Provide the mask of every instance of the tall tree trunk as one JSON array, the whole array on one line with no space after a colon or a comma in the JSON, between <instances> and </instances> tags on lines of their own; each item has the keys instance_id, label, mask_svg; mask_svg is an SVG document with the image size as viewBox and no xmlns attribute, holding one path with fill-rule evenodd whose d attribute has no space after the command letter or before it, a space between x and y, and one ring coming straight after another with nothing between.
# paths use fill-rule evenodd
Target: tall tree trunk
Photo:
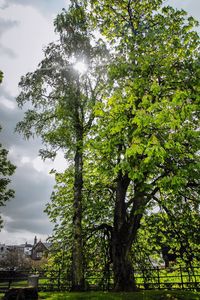
<instances>
[{"instance_id":1,"label":"tall tree trunk","mask_svg":"<svg viewBox=\"0 0 200 300\"><path fill-rule=\"evenodd\" d=\"M75 159L75 164L74 187L74 201L73 206L74 210L73 217L73 251L72 258L73 256L72 263L72 290L75 291L79 291L84 289L84 283L83 264L83 260L82 237L82 199L83 177L83 173L82 175L83 167L83 163L82 150L79 145L76 150Z\"/></svg>"},{"instance_id":2,"label":"tall tree trunk","mask_svg":"<svg viewBox=\"0 0 200 300\"><path fill-rule=\"evenodd\" d=\"M82 201L83 179L83 131L84 133L83 124L83 119L81 107L80 102L80 87L79 78L77 77L77 96L74 100L74 125L76 141L76 147L74 161L74 171L75 169L74 178L74 193L73 210L74 208L73 217L73 242L72 265L72 291L80 291L84 290L84 283L83 260L83 254L82 231Z\"/></svg>"}]
</instances>

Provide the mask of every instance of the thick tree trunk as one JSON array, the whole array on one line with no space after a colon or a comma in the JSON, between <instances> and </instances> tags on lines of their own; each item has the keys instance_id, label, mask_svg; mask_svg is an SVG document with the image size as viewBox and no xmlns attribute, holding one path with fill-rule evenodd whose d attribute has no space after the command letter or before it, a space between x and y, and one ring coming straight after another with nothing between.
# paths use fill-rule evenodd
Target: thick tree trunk
<instances>
[{"instance_id":1,"label":"thick tree trunk","mask_svg":"<svg viewBox=\"0 0 200 300\"><path fill-rule=\"evenodd\" d=\"M127 238L128 238L127 233L128 229L126 225L127 223L126 219L127 215L126 214L126 205L125 200L127 189L129 185L130 181L127 174L123 176L121 172L120 173L117 180L116 198L114 214L114 221L112 241L112 258L113 262L114 282L114 289L117 291L129 291L135 289L134 279L131 264L129 260L129 251L130 249Z\"/></svg>"},{"instance_id":2,"label":"thick tree trunk","mask_svg":"<svg viewBox=\"0 0 200 300\"><path fill-rule=\"evenodd\" d=\"M134 275L134 273L130 259L130 251L133 243L136 237L137 232L140 226L140 221L142 217L141 213L137 214L138 208L142 207L143 203L142 197L138 197L134 199L131 209L128 214L127 209L126 196L128 187L130 183L130 179L128 178L128 174L124 175L123 176L121 172L118 177L117 183L116 194L116 199L114 213L114 222L112 240L112 259L113 263L114 283L114 290L119 291L136 291L136 285Z\"/></svg>"},{"instance_id":3,"label":"thick tree trunk","mask_svg":"<svg viewBox=\"0 0 200 300\"><path fill-rule=\"evenodd\" d=\"M140 221L142 217L142 213L133 218L131 223L126 221L120 231L118 232L114 230L112 241L112 257L113 261L114 283L114 289L117 291L135 291L137 290L135 281L134 272L130 258L130 251L136 237L138 230L140 226Z\"/></svg>"},{"instance_id":4,"label":"thick tree trunk","mask_svg":"<svg viewBox=\"0 0 200 300\"><path fill-rule=\"evenodd\" d=\"M129 247L123 243L123 239L120 238L120 236L115 236L113 240L112 250L113 254L113 262L114 282L114 290L117 291L132 291L136 290L134 275L131 263L129 260Z\"/></svg>"}]
</instances>

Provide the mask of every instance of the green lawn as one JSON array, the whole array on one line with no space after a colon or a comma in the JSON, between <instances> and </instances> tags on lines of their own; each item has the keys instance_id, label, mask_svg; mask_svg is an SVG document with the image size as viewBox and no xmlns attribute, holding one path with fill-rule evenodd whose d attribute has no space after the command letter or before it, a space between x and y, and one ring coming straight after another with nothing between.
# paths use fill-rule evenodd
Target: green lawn
<instances>
[{"instance_id":1,"label":"green lawn","mask_svg":"<svg viewBox=\"0 0 200 300\"><path fill-rule=\"evenodd\" d=\"M200 300L200 293L195 292L177 291L146 291L142 292L128 293L97 292L93 292L73 293L63 292L47 293L41 292L39 293L40 299L53 300L89 300Z\"/></svg>"}]
</instances>

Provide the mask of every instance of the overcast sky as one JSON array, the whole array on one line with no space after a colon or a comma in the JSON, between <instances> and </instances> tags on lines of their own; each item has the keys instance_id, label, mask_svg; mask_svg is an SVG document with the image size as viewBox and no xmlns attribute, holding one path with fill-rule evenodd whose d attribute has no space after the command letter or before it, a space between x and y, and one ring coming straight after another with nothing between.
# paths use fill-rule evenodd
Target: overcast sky
<instances>
[{"instance_id":1,"label":"overcast sky","mask_svg":"<svg viewBox=\"0 0 200 300\"><path fill-rule=\"evenodd\" d=\"M53 20L63 7L66 8L69 0L0 0L0 68L4 73L4 81L0 88L0 123L3 127L0 137L0 141L9 151L9 158L17 167L15 174L12 178L12 185L16 193L15 198L8 202L6 206L1 211L3 215L4 223L4 227L0 234L0 243L15 244L27 242L32 242L36 234L40 239L45 240L47 236L51 234L51 225L48 220L48 218L43 212L45 204L49 201L55 179L48 174L52 167L61 170L64 166L63 160L61 154L54 163L50 162L42 162L38 155L41 144L39 140L24 141L18 134L14 133L14 129L17 122L23 118L23 112L18 109L14 98L18 95L18 84L20 77L30 71L33 71L43 57L42 50L48 43L56 39L53 27ZM165 4L171 4L176 7L184 9L200 21L200 0L168 0Z\"/></svg>"},{"instance_id":2,"label":"overcast sky","mask_svg":"<svg viewBox=\"0 0 200 300\"><path fill-rule=\"evenodd\" d=\"M53 26L53 20L63 7L67 7L67 0L10 0L4 1L0 0L0 68L4 73L4 78L3 83L0 88L0 123L3 129L0 135L0 141L9 151L9 158L17 167L15 174L12 178L12 185L15 191L15 199L10 200L2 210L4 222L4 227L0 234L0 243L22 243L26 241L33 242L34 236L36 235L43 240L51 233L51 225L48 220L48 217L43 212L45 205L49 200L53 188L54 180L48 173L56 165L57 169L62 169L63 165L62 157L59 157L53 165L52 162L43 162L38 156L38 151L41 145L40 140L34 140L24 141L22 137L18 134L14 133L14 129L17 122L23 118L23 112L17 108L15 98L18 93L18 84L20 77L29 71L33 71L43 56L42 49L50 42L56 39Z\"/></svg>"}]
</instances>

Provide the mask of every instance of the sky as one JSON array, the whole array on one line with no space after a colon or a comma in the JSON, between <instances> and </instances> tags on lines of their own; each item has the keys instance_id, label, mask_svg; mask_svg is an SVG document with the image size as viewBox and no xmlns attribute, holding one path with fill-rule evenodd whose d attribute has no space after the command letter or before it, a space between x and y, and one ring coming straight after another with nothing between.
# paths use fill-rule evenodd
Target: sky
<instances>
[{"instance_id":1,"label":"sky","mask_svg":"<svg viewBox=\"0 0 200 300\"><path fill-rule=\"evenodd\" d=\"M13 244L18 244L27 242L32 243L35 235L40 239L44 241L52 232L52 227L46 215L43 211L46 203L50 200L50 196L53 189L54 177L48 173L53 167L62 172L66 164L61 153L54 162L48 161L44 162L38 157L38 152L41 147L41 141L37 139L26 141L18 134L13 131L17 122L23 119L23 111L17 107L15 99L19 93L18 84L21 76L35 69L43 57L43 48L51 42L57 39L53 26L53 20L63 7L67 8L68 0L0 0L0 68L4 73L4 78L3 83L0 87L0 123L3 128L0 134L0 142L5 148L9 150L9 158L17 167L15 174L12 177L12 186L15 191L15 198L10 200L5 207L1 208L1 212L4 222L4 227L0 233L0 243ZM200 0L166 0L165 3L178 8L183 8L191 15L200 21Z\"/></svg>"},{"instance_id":2,"label":"sky","mask_svg":"<svg viewBox=\"0 0 200 300\"><path fill-rule=\"evenodd\" d=\"M5 207L1 208L1 212L4 222L4 226L0 234L0 243L13 244L18 244L26 242L32 243L35 235L37 235L38 239L44 240L51 234L52 228L47 216L43 212L45 205L49 200L53 188L54 178L48 174L52 168L56 168L62 172L64 165L61 154L54 163L50 161L43 162L38 156L38 152L41 147L41 141L37 139L26 141L18 134L14 132L15 124L23 118L23 112L17 107L15 99L19 92L18 88L18 84L20 77L30 71L34 71L40 61L43 57L42 49L50 42L57 39L53 26L53 21L62 8L67 6L67 1L63 0L10 0L4 1L0 0L0 68L4 73L4 78L3 83L0 87L0 123L3 128L0 134L0 142L5 148L9 150L9 158L17 167L15 174L11 177L12 183L12 187L15 191L15 198L10 200Z\"/></svg>"}]
</instances>

